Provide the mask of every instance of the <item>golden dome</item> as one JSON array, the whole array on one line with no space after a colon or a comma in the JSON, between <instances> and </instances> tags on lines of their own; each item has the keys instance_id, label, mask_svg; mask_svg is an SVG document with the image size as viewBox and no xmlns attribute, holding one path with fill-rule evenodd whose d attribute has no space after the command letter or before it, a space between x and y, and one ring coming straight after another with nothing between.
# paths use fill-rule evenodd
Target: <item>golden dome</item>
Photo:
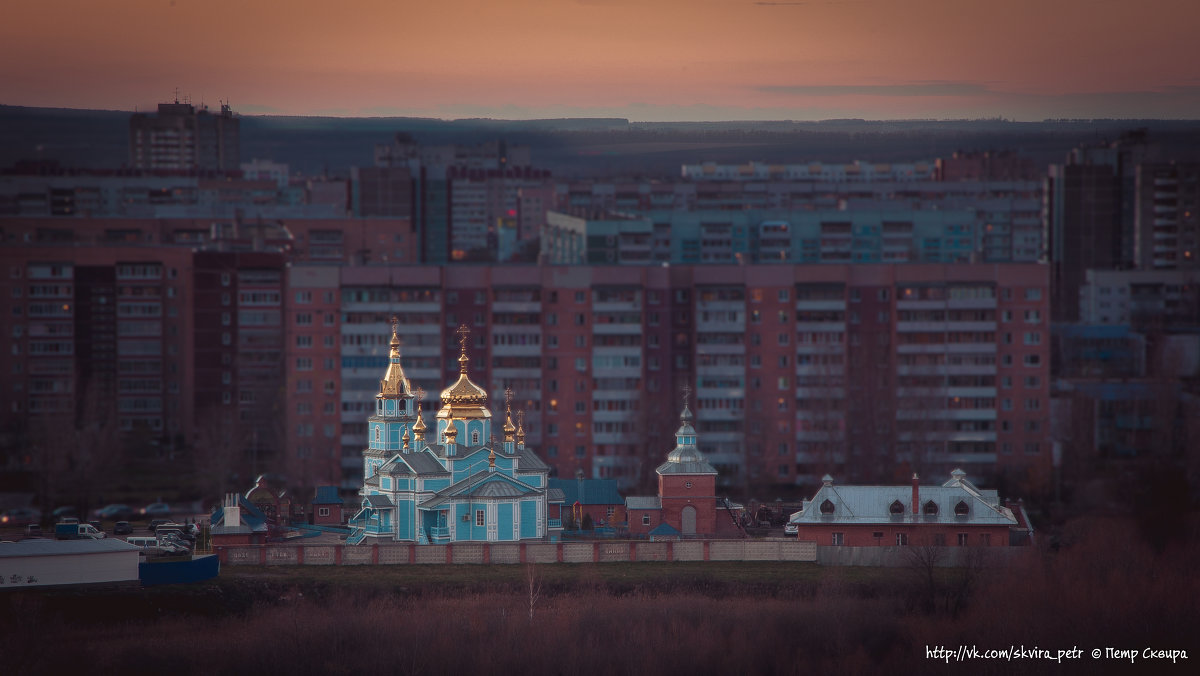
<instances>
[{"instance_id":1,"label":"golden dome","mask_svg":"<svg viewBox=\"0 0 1200 676\"><path fill-rule=\"evenodd\" d=\"M466 354L466 345L469 329L464 325L458 329L462 351L458 360L460 365L459 380L441 392L442 409L437 414L437 418L491 418L491 412L486 408L487 392L471 381L468 375L469 359Z\"/></svg>"}]
</instances>

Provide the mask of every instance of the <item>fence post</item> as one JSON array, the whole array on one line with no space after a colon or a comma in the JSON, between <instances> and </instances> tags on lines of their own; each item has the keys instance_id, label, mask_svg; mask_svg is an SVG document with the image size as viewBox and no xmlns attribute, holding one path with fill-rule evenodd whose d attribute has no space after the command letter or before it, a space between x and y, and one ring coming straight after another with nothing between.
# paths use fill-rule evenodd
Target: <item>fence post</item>
<instances>
[{"instance_id":1,"label":"fence post","mask_svg":"<svg viewBox=\"0 0 1200 676\"><path fill-rule=\"evenodd\" d=\"M673 541L669 540L666 542L667 548L667 561L674 561Z\"/></svg>"},{"instance_id":2,"label":"fence post","mask_svg":"<svg viewBox=\"0 0 1200 676\"><path fill-rule=\"evenodd\" d=\"M491 564L491 549L492 543L487 543L483 545L482 564Z\"/></svg>"},{"instance_id":3,"label":"fence post","mask_svg":"<svg viewBox=\"0 0 1200 676\"><path fill-rule=\"evenodd\" d=\"M710 561L710 541L706 539L703 542L703 561Z\"/></svg>"},{"instance_id":4,"label":"fence post","mask_svg":"<svg viewBox=\"0 0 1200 676\"><path fill-rule=\"evenodd\" d=\"M372 543L372 564L379 564L379 543Z\"/></svg>"},{"instance_id":5,"label":"fence post","mask_svg":"<svg viewBox=\"0 0 1200 676\"><path fill-rule=\"evenodd\" d=\"M259 561L260 565L266 565L267 551L266 546L260 544L258 545L259 557Z\"/></svg>"},{"instance_id":6,"label":"fence post","mask_svg":"<svg viewBox=\"0 0 1200 676\"><path fill-rule=\"evenodd\" d=\"M629 562L637 561L636 550L637 543L633 541L628 541L629 553Z\"/></svg>"},{"instance_id":7,"label":"fence post","mask_svg":"<svg viewBox=\"0 0 1200 676\"><path fill-rule=\"evenodd\" d=\"M600 544L598 540L593 542L593 562L600 562Z\"/></svg>"},{"instance_id":8,"label":"fence post","mask_svg":"<svg viewBox=\"0 0 1200 676\"><path fill-rule=\"evenodd\" d=\"M559 563L563 562L563 542L558 542L556 548L556 559Z\"/></svg>"},{"instance_id":9,"label":"fence post","mask_svg":"<svg viewBox=\"0 0 1200 676\"><path fill-rule=\"evenodd\" d=\"M522 564L527 563L527 543L521 542L519 545L519 562Z\"/></svg>"},{"instance_id":10,"label":"fence post","mask_svg":"<svg viewBox=\"0 0 1200 676\"><path fill-rule=\"evenodd\" d=\"M454 544L446 544L445 559L445 563L450 564L454 563L453 554Z\"/></svg>"},{"instance_id":11,"label":"fence post","mask_svg":"<svg viewBox=\"0 0 1200 676\"><path fill-rule=\"evenodd\" d=\"M296 547L297 555L297 565L304 565L304 559L305 549L304 545L300 545Z\"/></svg>"}]
</instances>

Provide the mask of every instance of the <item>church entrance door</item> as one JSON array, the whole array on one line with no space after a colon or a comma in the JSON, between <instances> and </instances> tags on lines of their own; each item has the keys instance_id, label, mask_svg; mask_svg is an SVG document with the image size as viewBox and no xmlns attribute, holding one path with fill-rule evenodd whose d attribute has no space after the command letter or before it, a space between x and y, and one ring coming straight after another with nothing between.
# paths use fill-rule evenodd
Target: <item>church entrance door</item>
<instances>
[{"instance_id":1,"label":"church entrance door","mask_svg":"<svg viewBox=\"0 0 1200 676\"><path fill-rule=\"evenodd\" d=\"M681 532L685 535L694 535L696 532L696 510L693 506L689 505L683 508L681 516Z\"/></svg>"}]
</instances>

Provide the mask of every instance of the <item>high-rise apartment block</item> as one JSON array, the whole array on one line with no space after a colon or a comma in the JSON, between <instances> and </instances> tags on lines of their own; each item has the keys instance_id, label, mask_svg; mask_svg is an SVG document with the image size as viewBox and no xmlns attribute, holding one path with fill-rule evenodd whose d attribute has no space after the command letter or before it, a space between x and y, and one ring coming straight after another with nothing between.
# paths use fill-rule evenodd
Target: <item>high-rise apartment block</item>
<instances>
[{"instance_id":1,"label":"high-rise apartment block","mask_svg":"<svg viewBox=\"0 0 1200 676\"><path fill-rule=\"evenodd\" d=\"M176 102L159 104L156 114L136 113L130 117L130 164L138 169L184 171L237 171L240 165L239 122L227 104L222 104L219 113L212 113L205 106L198 109L190 103Z\"/></svg>"},{"instance_id":2,"label":"high-rise apartment block","mask_svg":"<svg viewBox=\"0 0 1200 676\"><path fill-rule=\"evenodd\" d=\"M673 393L686 384L696 390L696 424L705 456L731 485L813 485L823 473L835 470L858 481L903 479L914 468L926 472L968 465L973 475L1045 487L1052 467L1048 442L1049 312L1047 267L1036 264L908 265L737 266L351 267L292 266L290 284L315 284L312 298L340 297L340 348L324 344L333 327L313 330L307 307L288 307L287 344L322 341L288 356L289 387L306 390L307 348L318 361L340 349L340 388L343 483L348 488L359 480L368 414L388 355L385 328L393 315L398 317L404 367L409 377L435 381L451 376L457 345L453 330L462 323L472 326L471 371L493 397L512 387L529 436L558 476L613 478L628 487L647 484L661 448L670 443ZM289 414L289 430L312 419L308 405Z\"/></svg>"},{"instance_id":3,"label":"high-rise apartment block","mask_svg":"<svg viewBox=\"0 0 1200 676\"><path fill-rule=\"evenodd\" d=\"M1200 268L1200 163L1146 163L1137 166L1135 229L1135 259L1140 269Z\"/></svg>"}]
</instances>

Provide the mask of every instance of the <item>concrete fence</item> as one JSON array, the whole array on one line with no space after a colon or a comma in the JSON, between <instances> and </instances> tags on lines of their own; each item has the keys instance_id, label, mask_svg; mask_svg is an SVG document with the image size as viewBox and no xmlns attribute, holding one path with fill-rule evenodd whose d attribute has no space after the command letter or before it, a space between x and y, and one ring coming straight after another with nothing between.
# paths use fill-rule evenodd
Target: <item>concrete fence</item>
<instances>
[{"instance_id":1,"label":"concrete fence","mask_svg":"<svg viewBox=\"0 0 1200 676\"><path fill-rule=\"evenodd\" d=\"M818 560L818 548L815 543L786 539L763 540L690 540L659 542L627 541L496 543L458 543L447 545L419 545L400 543L349 545L341 544L286 544L218 546L213 549L223 565L334 565L475 564L570 563L665 561L783 561L814 562Z\"/></svg>"}]
</instances>

